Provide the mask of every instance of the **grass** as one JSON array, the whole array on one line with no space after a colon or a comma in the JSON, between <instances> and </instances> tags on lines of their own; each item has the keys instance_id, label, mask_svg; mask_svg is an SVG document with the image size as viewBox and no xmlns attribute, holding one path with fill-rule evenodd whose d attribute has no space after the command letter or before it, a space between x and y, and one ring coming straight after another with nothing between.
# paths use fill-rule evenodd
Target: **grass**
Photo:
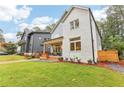
<instances>
[{"instance_id":1,"label":"grass","mask_svg":"<svg viewBox=\"0 0 124 93\"><path fill-rule=\"evenodd\" d=\"M87 87L86 86L92 87L90 86L124 86L124 75L121 74L108 69L99 67L91 66L84 66L75 64L67 63L57 63L39 62L23 62L25 63L20 63L6 64L0 65L0 86L30 86L49 87L66 87L66 86L70 87L74 86L76 87L83 86Z\"/></svg>"},{"instance_id":2,"label":"grass","mask_svg":"<svg viewBox=\"0 0 124 93\"><path fill-rule=\"evenodd\" d=\"M0 56L0 62L9 61L21 60L24 59L24 56L14 55L8 55L4 56Z\"/></svg>"}]
</instances>

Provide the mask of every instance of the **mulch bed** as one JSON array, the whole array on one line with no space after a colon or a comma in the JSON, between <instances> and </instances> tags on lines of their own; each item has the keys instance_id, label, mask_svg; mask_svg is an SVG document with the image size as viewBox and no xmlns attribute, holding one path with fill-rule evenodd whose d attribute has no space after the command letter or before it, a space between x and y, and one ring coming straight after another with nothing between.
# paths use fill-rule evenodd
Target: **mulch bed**
<instances>
[{"instance_id":1,"label":"mulch bed","mask_svg":"<svg viewBox=\"0 0 124 93\"><path fill-rule=\"evenodd\" d=\"M122 66L124 66L124 60L120 61L117 63Z\"/></svg>"},{"instance_id":2,"label":"mulch bed","mask_svg":"<svg viewBox=\"0 0 124 93\"><path fill-rule=\"evenodd\" d=\"M115 62L99 62L96 64L91 64L83 63L71 62L67 62L63 61L64 63L68 63L77 64L84 66L95 66L108 68L108 66L106 65L113 64L118 64L124 67L124 59L123 61ZM61 61L56 61L59 62Z\"/></svg>"}]
</instances>

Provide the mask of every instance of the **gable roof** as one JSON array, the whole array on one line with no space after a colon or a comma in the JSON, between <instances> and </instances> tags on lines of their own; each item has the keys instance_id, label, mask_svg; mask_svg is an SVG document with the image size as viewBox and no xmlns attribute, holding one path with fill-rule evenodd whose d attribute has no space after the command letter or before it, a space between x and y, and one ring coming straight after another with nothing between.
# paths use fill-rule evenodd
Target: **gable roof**
<instances>
[{"instance_id":1,"label":"gable roof","mask_svg":"<svg viewBox=\"0 0 124 93\"><path fill-rule=\"evenodd\" d=\"M53 33L55 29L56 29L63 19L68 12L69 11L65 11L61 18L60 19L54 27L51 32L52 33Z\"/></svg>"},{"instance_id":2,"label":"gable roof","mask_svg":"<svg viewBox=\"0 0 124 93\"><path fill-rule=\"evenodd\" d=\"M97 24L94 17L90 8L89 7L89 11L94 21L96 28L101 39L102 39L102 37Z\"/></svg>"},{"instance_id":3,"label":"gable roof","mask_svg":"<svg viewBox=\"0 0 124 93\"><path fill-rule=\"evenodd\" d=\"M77 8L84 9L88 10L90 8L79 6L74 5L72 6L67 10L69 11L66 10L60 19L54 27L52 31L50 32L53 33L54 31L58 26L61 22L64 22L71 12L74 8Z\"/></svg>"},{"instance_id":4,"label":"gable roof","mask_svg":"<svg viewBox=\"0 0 124 93\"><path fill-rule=\"evenodd\" d=\"M33 32L28 33L29 36L33 34L50 34L50 32L42 32L44 31L40 32L36 32L32 31ZM23 35L27 33L24 31L22 36L21 39L21 41L23 37L25 36Z\"/></svg>"},{"instance_id":5,"label":"gable roof","mask_svg":"<svg viewBox=\"0 0 124 93\"><path fill-rule=\"evenodd\" d=\"M102 37L99 30L94 17L90 8L82 6L76 5L78 6L71 6L67 12L66 10L58 22L54 27L51 32L52 33L53 33L60 23L65 21L66 19L75 7L76 8L77 8L89 11L89 12L91 15L95 23L95 25L97 29L98 33L101 39Z\"/></svg>"},{"instance_id":6,"label":"gable roof","mask_svg":"<svg viewBox=\"0 0 124 93\"><path fill-rule=\"evenodd\" d=\"M25 32L25 31L24 31L21 37L21 41L24 36Z\"/></svg>"},{"instance_id":7,"label":"gable roof","mask_svg":"<svg viewBox=\"0 0 124 93\"><path fill-rule=\"evenodd\" d=\"M28 28L25 28L21 38L22 41L22 37L23 38L25 34L27 34L31 32Z\"/></svg>"},{"instance_id":8,"label":"gable roof","mask_svg":"<svg viewBox=\"0 0 124 93\"><path fill-rule=\"evenodd\" d=\"M87 7L81 6L77 5L79 6L71 6L69 10L68 11L68 12L63 19L64 20L62 21L63 23L70 14L74 8L76 8L88 11L89 8Z\"/></svg>"},{"instance_id":9,"label":"gable roof","mask_svg":"<svg viewBox=\"0 0 124 93\"><path fill-rule=\"evenodd\" d=\"M36 33L41 34L50 34L50 32L44 31L38 31L40 32L36 31L29 30L29 31L28 33L25 29L22 35L21 39L22 41L22 39L27 32L27 35L31 35Z\"/></svg>"},{"instance_id":10,"label":"gable roof","mask_svg":"<svg viewBox=\"0 0 124 93\"><path fill-rule=\"evenodd\" d=\"M38 32L32 31L34 32L31 32L27 35L38 34L50 34L50 32L46 32L40 31L42 32Z\"/></svg>"}]
</instances>

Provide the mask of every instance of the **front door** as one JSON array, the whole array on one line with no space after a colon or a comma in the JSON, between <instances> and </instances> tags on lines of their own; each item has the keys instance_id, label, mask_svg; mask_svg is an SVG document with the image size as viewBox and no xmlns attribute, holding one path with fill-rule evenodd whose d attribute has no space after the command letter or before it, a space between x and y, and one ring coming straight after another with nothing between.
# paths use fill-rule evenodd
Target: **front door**
<instances>
[{"instance_id":1,"label":"front door","mask_svg":"<svg viewBox=\"0 0 124 93\"><path fill-rule=\"evenodd\" d=\"M57 55L61 56L62 50L61 45L55 45L53 51L54 54Z\"/></svg>"}]
</instances>

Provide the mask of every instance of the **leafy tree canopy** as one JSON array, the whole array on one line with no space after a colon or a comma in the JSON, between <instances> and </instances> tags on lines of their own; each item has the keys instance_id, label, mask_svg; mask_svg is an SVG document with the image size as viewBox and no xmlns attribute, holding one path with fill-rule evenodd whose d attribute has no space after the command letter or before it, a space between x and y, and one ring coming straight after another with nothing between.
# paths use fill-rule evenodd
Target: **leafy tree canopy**
<instances>
[{"instance_id":1,"label":"leafy tree canopy","mask_svg":"<svg viewBox=\"0 0 124 93\"><path fill-rule=\"evenodd\" d=\"M124 47L124 6L114 5L110 6L108 6L108 8L106 12L107 16L107 18L98 22L97 23L102 35L102 43L103 49L108 49L106 50L111 49L115 49L119 51L119 55L123 56L121 55L123 55Z\"/></svg>"}]
</instances>

